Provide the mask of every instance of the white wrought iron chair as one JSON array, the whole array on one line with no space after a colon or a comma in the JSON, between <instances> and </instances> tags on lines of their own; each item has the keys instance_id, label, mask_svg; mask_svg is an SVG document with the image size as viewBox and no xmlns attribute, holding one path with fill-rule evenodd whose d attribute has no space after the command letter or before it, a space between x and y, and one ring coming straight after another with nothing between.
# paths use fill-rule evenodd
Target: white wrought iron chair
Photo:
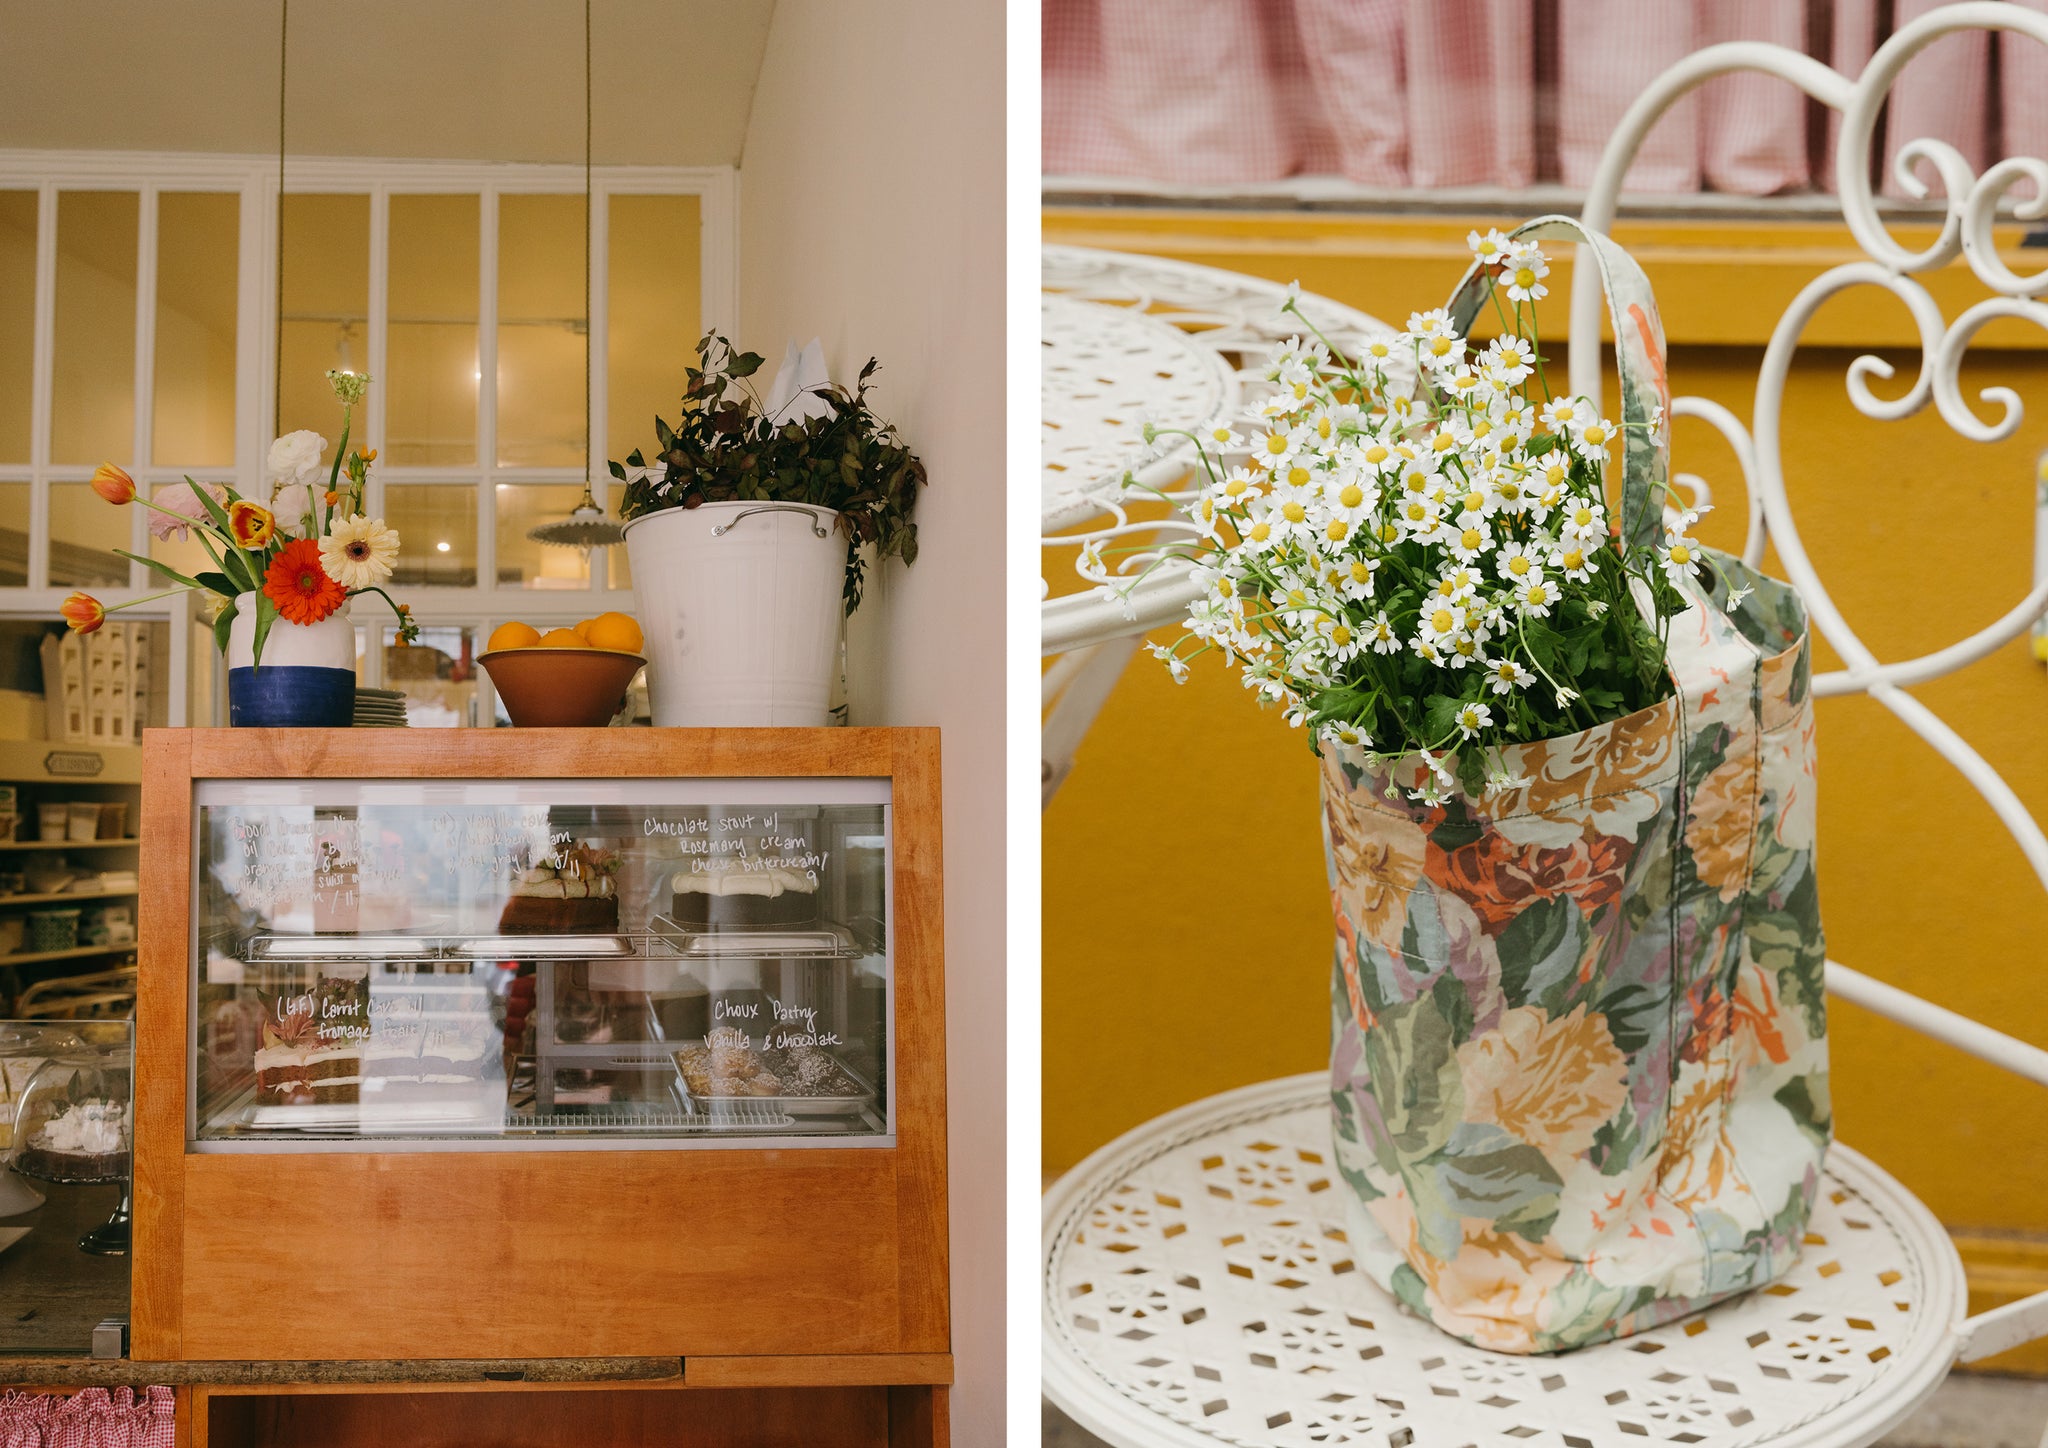
<instances>
[{"instance_id":1,"label":"white wrought iron chair","mask_svg":"<svg viewBox=\"0 0 2048 1448\"><path fill-rule=\"evenodd\" d=\"M1643 1335L1551 1358L1511 1358L1466 1346L1405 1313L1357 1273L1342 1236L1341 1186L1329 1158L1326 1080L1319 1072L1224 1094L1161 1117L1097 1152L1056 1184L1043 1203L1044 1388L1050 1400L1118 1448L1191 1448L1219 1443L1444 1448L1483 1443L1573 1448L1653 1442L1749 1448L1857 1448L1906 1420L1958 1363L1979 1360L2048 1334L2048 1292L1970 1317L1959 1254L1929 1210L1851 1147L1835 1145L1800 1264L1780 1283ZM1583 212L1589 226L1611 226L1621 181L1649 127L1680 97L1716 74L1754 69L1786 80L1842 115L1836 167L1845 219L1866 260L1830 269L1803 290L1774 330L1761 367L1751 431L1726 409L1694 400L1673 407L1714 424L1736 452L1753 500L1745 557L1757 562L1768 538L1845 668L1814 677L1816 695L1862 692L1893 712L1982 793L2048 888L2048 839L2009 786L1959 735L1904 690L1974 662L2023 633L2048 606L2048 581L1982 633L1919 658L1884 664L1844 622L1802 546L1785 485L1780 443L1785 380L1806 324L1823 300L1853 286L1880 286L1901 300L1917 323L1923 358L1910 392L1886 402L1866 386L1892 369L1872 356L1850 364L1848 394L1865 416L1894 421L1933 404L1956 433L1985 442L2009 436L2020 420L2020 398L2002 387L1979 394L2003 415L1985 423L1962 400L1957 370L1973 335L1994 317L2020 317L2048 327L2048 274L2017 276L1995 254L1990 231L2001 198L2023 177L2037 193L2011 207L2021 221L2048 217L2048 160L2005 159L1977 177L1954 148L1924 139L1903 147L1898 165L1909 191L1926 194L1909 169L1922 159L1941 177L1947 205L1939 240L1919 254L1900 248L1880 220L1867 182L1874 121L1899 70L1928 43L1956 29L2014 30L2048 45L2048 16L1995 2L1939 9L1900 29L1854 80L1790 49L1755 43L1723 44L1694 54L1659 78L1634 102L1609 143ZM1829 961L1833 994L2045 1086L2048 1052ZM1960 258L1995 295L1947 321L1919 277ZM1575 268L1571 336L1598 338L1600 297L1591 267ZM1598 396L1598 347L1571 349L1572 390Z\"/></svg>"}]
</instances>

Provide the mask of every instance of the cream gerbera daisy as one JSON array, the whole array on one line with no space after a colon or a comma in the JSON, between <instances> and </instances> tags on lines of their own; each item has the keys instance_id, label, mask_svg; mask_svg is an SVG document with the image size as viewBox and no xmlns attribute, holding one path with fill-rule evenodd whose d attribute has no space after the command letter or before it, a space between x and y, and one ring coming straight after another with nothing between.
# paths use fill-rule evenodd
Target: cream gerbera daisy
<instances>
[{"instance_id":1,"label":"cream gerbera daisy","mask_svg":"<svg viewBox=\"0 0 2048 1448\"><path fill-rule=\"evenodd\" d=\"M320 539L319 548L322 567L335 580L351 590L379 585L391 576L400 545L399 533L385 525L382 519L367 519L360 515L353 515L332 521L326 535Z\"/></svg>"}]
</instances>

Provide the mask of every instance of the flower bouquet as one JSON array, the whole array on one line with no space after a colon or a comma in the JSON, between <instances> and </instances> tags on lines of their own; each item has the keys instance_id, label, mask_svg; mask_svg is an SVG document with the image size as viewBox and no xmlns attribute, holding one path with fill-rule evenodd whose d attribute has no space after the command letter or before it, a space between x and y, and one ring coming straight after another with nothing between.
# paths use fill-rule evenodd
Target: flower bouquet
<instances>
[{"instance_id":1,"label":"flower bouquet","mask_svg":"<svg viewBox=\"0 0 2048 1448\"><path fill-rule=\"evenodd\" d=\"M1331 1076L1334 1142L1360 1265L1406 1305L1458 1336L1498 1351L1552 1352L1647 1328L1778 1276L1796 1256L1829 1136L1822 942L1813 869L1814 752L1806 618L1792 590L1692 541L1696 511L1669 500L1663 339L1647 282L1625 251L1560 217L1472 237L1475 260L1449 306L1341 358L1319 336L1281 346L1267 371L1271 394L1196 438L1206 475L1190 504L1200 594L1180 639L1155 650L1179 676L1206 649L1239 663L1244 683L1310 731L1320 766L1334 933ZM1622 419L1549 389L1532 305L1545 293L1544 237L1570 237L1603 283L1614 324ZM1470 334L1482 312L1499 326L1483 347Z\"/></svg>"},{"instance_id":2,"label":"flower bouquet","mask_svg":"<svg viewBox=\"0 0 2048 1448\"><path fill-rule=\"evenodd\" d=\"M208 596L216 642L228 660L231 724L346 725L352 722L355 648L347 601L368 592L383 598L399 619L398 642L409 645L419 634L408 609L384 591L401 543L396 531L363 513L368 471L377 454L348 448L352 417L371 380L364 375L332 370L325 374L343 410L342 438L331 465L323 466L324 438L303 429L275 440L268 454L268 502L260 503L225 485L184 480L145 498L127 473L111 463L102 464L91 480L96 493L117 507L136 502L154 512L149 531L160 540L195 536L216 566L191 577L159 560L113 550L162 574L179 587L109 607L84 592L69 595L59 610L74 631L90 634L113 612L190 589ZM259 673L268 650L272 669Z\"/></svg>"}]
</instances>

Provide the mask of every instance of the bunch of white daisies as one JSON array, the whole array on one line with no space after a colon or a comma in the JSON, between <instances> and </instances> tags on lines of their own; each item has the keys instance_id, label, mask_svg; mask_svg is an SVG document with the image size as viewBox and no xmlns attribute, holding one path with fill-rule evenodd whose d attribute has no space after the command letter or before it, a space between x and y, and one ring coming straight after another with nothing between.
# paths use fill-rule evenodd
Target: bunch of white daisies
<instances>
[{"instance_id":1,"label":"bunch of white daisies","mask_svg":"<svg viewBox=\"0 0 2048 1448\"><path fill-rule=\"evenodd\" d=\"M1321 740L1359 746L1380 762L1421 751L1432 766L1423 792L1437 796L1456 778L1474 792L1516 784L1486 763L1488 747L1564 735L1648 706L1670 693L1664 646L1667 619L1686 605L1674 586L1703 560L1686 531L1698 514L1667 510L1661 542L1631 549L1620 540L1603 488L1620 432L1587 398L1551 396L1536 343L1534 302L1546 294L1547 264L1539 248L1492 231L1468 238L1487 275L1501 334L1479 348L1440 310L1412 315L1403 333L1370 341L1359 357L1338 362L1290 293L1285 308L1315 335L1280 346L1265 373L1275 388L1237 420L1193 435L1207 479L1189 508L1203 541L1191 550L1203 588L1178 641L1152 650L1182 680L1192 657L1213 647L1241 665L1243 682Z\"/></svg>"}]
</instances>

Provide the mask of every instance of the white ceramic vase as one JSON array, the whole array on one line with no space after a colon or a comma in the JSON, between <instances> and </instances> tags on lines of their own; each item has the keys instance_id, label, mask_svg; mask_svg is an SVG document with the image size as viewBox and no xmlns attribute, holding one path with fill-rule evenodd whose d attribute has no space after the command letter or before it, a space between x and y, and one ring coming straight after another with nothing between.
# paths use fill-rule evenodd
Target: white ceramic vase
<instances>
[{"instance_id":1,"label":"white ceramic vase","mask_svg":"<svg viewBox=\"0 0 2048 1448\"><path fill-rule=\"evenodd\" d=\"M833 509L788 503L731 502L665 510L635 518L623 530L646 647L652 719L659 726L822 726L830 722L831 695L839 661L846 545Z\"/></svg>"},{"instance_id":2,"label":"white ceramic vase","mask_svg":"<svg viewBox=\"0 0 2048 1448\"><path fill-rule=\"evenodd\" d=\"M347 603L319 623L302 625L277 617L266 635L260 666L253 653L258 594L239 594L226 648L230 724L237 726L280 727L348 727L353 723L356 641Z\"/></svg>"}]
</instances>

